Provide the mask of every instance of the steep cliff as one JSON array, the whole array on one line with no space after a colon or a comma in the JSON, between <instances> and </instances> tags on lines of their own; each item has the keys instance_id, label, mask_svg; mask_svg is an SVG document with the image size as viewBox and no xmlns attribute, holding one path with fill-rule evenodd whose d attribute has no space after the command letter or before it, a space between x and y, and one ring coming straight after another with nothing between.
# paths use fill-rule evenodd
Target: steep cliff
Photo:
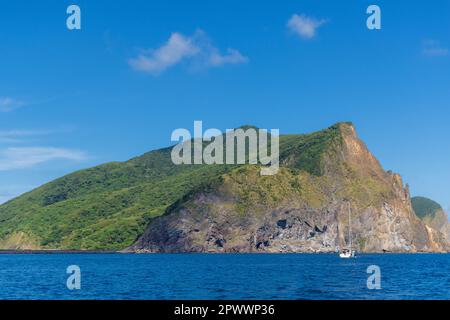
<instances>
[{"instance_id":1,"label":"steep cliff","mask_svg":"<svg viewBox=\"0 0 450 320\"><path fill-rule=\"evenodd\" d=\"M365 252L438 252L450 250L442 233L424 224L415 214L412 208L408 187L404 187L400 175L384 171L377 160L358 137L352 124L341 123L320 132L304 136L284 136L281 141L281 168L279 174L272 176L261 176L257 167L248 165L234 169L220 176L203 189L192 192L169 208L163 216L153 219L143 235L129 250L140 252L333 252L349 244L349 213L351 217L351 239L358 250Z\"/></svg>"},{"instance_id":2,"label":"steep cliff","mask_svg":"<svg viewBox=\"0 0 450 320\"><path fill-rule=\"evenodd\" d=\"M420 220L413 211L408 189L404 187L400 176L384 170L357 135L352 123L339 123L327 129L306 135L284 135L280 137L280 171L274 176L261 176L258 165L174 165L171 160L171 148L155 150L125 162L114 162L70 174L42 186L0 206L0 249L102 249L144 252L333 252L349 243L351 239L358 250L366 252L388 252L447 251L449 246L441 230ZM347 236L351 214L351 237Z\"/></svg>"}]
</instances>

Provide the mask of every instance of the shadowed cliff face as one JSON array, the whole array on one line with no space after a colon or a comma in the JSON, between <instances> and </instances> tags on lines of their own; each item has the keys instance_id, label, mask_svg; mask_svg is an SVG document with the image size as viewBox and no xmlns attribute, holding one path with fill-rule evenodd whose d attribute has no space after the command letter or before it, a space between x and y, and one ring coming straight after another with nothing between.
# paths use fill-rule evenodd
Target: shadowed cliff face
<instances>
[{"instance_id":1,"label":"shadowed cliff face","mask_svg":"<svg viewBox=\"0 0 450 320\"><path fill-rule=\"evenodd\" d=\"M348 245L350 241L348 234L349 214L351 215L351 238L354 248L366 252L437 252L449 250L449 246L442 233L424 224L415 214L412 208L408 188L404 187L400 176L383 170L380 164L358 137L352 124L341 123L321 132L303 136L285 136L281 138L281 168L278 175L261 177L257 166L242 166L222 175L202 191L193 192L173 206L162 216L152 220L143 235L127 250L141 252L333 252Z\"/></svg>"}]
</instances>

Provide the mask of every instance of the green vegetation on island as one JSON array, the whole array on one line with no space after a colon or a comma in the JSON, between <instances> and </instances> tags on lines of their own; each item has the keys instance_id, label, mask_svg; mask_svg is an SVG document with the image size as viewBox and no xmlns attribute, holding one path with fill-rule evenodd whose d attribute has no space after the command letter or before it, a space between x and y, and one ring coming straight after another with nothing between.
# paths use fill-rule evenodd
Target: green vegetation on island
<instances>
[{"instance_id":1,"label":"green vegetation on island","mask_svg":"<svg viewBox=\"0 0 450 320\"><path fill-rule=\"evenodd\" d=\"M222 165L174 165L171 160L171 147L153 151L125 162L113 162L70 174L40 187L0 206L0 248L65 249L103 249L116 250L128 247L142 234L150 220L165 213L168 208L190 193L209 184L236 166ZM325 130L310 134L300 135L286 135L280 137L280 156L289 166L319 176L321 158L330 143L339 138L340 123Z\"/></svg>"},{"instance_id":2,"label":"green vegetation on island","mask_svg":"<svg viewBox=\"0 0 450 320\"><path fill-rule=\"evenodd\" d=\"M442 211L442 209L441 205L434 201L428 198L424 197L416 196L418 197L413 197L411 200L413 208L417 216L422 219L426 217L426 216L430 216L432 219L438 211Z\"/></svg>"},{"instance_id":3,"label":"green vegetation on island","mask_svg":"<svg viewBox=\"0 0 450 320\"><path fill-rule=\"evenodd\" d=\"M262 177L259 165L174 165L171 159L171 147L153 151L127 161L109 163L73 173L55 180L16 198L0 206L0 249L35 250L44 249L73 250L135 250L139 252L215 252L225 250L248 252L259 250L274 252L333 251L348 242L345 231L348 227L348 203L351 207L355 243L359 244L359 249L373 251L447 250L439 234L430 236L420 219L410 216L409 195L398 175L384 171L376 159L358 137L352 123L339 123L326 129L310 134L280 136L280 169L276 175ZM421 198L413 198L413 204L418 215L432 214L441 207ZM400 242L388 230L399 221L404 221L395 228L406 241ZM405 219L393 220L393 206L399 208L398 214ZM443 224L438 221L430 226Z\"/></svg>"}]
</instances>

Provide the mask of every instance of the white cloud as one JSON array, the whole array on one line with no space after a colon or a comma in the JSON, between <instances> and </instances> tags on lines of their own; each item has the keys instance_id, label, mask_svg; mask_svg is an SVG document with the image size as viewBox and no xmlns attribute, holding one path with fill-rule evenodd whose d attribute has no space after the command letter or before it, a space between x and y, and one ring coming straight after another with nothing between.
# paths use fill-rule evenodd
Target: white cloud
<instances>
[{"instance_id":1,"label":"white cloud","mask_svg":"<svg viewBox=\"0 0 450 320\"><path fill-rule=\"evenodd\" d=\"M39 164L54 160L64 160L81 161L87 159L87 157L85 153L81 151L60 148L44 147L25 147L21 148L16 147L12 148L7 148L0 151L0 171L5 171L29 168Z\"/></svg>"},{"instance_id":2,"label":"white cloud","mask_svg":"<svg viewBox=\"0 0 450 320\"><path fill-rule=\"evenodd\" d=\"M167 42L157 49L148 50L137 57L133 58L128 61L129 65L135 70L149 73L155 75L159 74L167 69L185 61L195 66L208 67L218 67L227 64L237 64L247 62L248 58L244 56L237 50L229 47L226 54L221 54L219 50L211 44L211 42L203 31L199 30L191 36L186 36L180 33L172 33Z\"/></svg>"},{"instance_id":3,"label":"white cloud","mask_svg":"<svg viewBox=\"0 0 450 320\"><path fill-rule=\"evenodd\" d=\"M309 17L303 14L297 15L299 14L293 14L291 18L287 21L287 27L293 32L299 36L306 39L310 39L315 37L317 29L321 26L327 22L323 19L319 20L315 19L316 18Z\"/></svg>"},{"instance_id":4,"label":"white cloud","mask_svg":"<svg viewBox=\"0 0 450 320\"><path fill-rule=\"evenodd\" d=\"M192 43L192 39L186 37L179 33L173 33L170 37L166 44L155 50L151 50L148 54L142 54L135 58L129 60L129 64L136 70L147 72L153 74L157 74L182 61L184 58L192 56L198 53L200 49Z\"/></svg>"},{"instance_id":5,"label":"white cloud","mask_svg":"<svg viewBox=\"0 0 450 320\"><path fill-rule=\"evenodd\" d=\"M25 137L26 138L30 138L38 136L47 135L51 133L51 131L37 130L9 130L5 131L0 131L0 143L19 143L24 142Z\"/></svg>"},{"instance_id":6,"label":"white cloud","mask_svg":"<svg viewBox=\"0 0 450 320\"><path fill-rule=\"evenodd\" d=\"M432 57L440 57L449 55L449 49L441 46L440 42L436 40L430 39L428 39L423 41L422 46L422 53L427 56Z\"/></svg>"},{"instance_id":7,"label":"white cloud","mask_svg":"<svg viewBox=\"0 0 450 320\"><path fill-rule=\"evenodd\" d=\"M23 106L23 102L17 100L9 97L0 97L0 112L10 112Z\"/></svg>"},{"instance_id":8,"label":"white cloud","mask_svg":"<svg viewBox=\"0 0 450 320\"><path fill-rule=\"evenodd\" d=\"M220 54L220 52L214 48L215 49L210 52L208 63L212 66L221 66L225 64L235 64L244 63L248 61L248 58L244 56L237 50L230 48L227 49L227 54L224 55Z\"/></svg>"}]
</instances>

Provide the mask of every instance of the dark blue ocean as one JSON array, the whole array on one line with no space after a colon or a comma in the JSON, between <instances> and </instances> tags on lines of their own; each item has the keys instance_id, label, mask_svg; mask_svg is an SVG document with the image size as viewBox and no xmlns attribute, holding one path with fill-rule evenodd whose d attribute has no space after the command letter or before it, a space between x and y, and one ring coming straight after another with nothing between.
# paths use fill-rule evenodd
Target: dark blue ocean
<instances>
[{"instance_id":1,"label":"dark blue ocean","mask_svg":"<svg viewBox=\"0 0 450 320\"><path fill-rule=\"evenodd\" d=\"M450 299L450 254L379 254L361 255L354 259L341 259L335 255L326 254L171 254L134 255L130 254L40 254L18 255L0 254L0 299ZM66 270L69 265L78 265L81 271L81 290L71 290L67 288L66 283L68 276ZM367 285L367 268L372 265L379 265L381 273L381 289L368 290Z\"/></svg>"}]
</instances>

